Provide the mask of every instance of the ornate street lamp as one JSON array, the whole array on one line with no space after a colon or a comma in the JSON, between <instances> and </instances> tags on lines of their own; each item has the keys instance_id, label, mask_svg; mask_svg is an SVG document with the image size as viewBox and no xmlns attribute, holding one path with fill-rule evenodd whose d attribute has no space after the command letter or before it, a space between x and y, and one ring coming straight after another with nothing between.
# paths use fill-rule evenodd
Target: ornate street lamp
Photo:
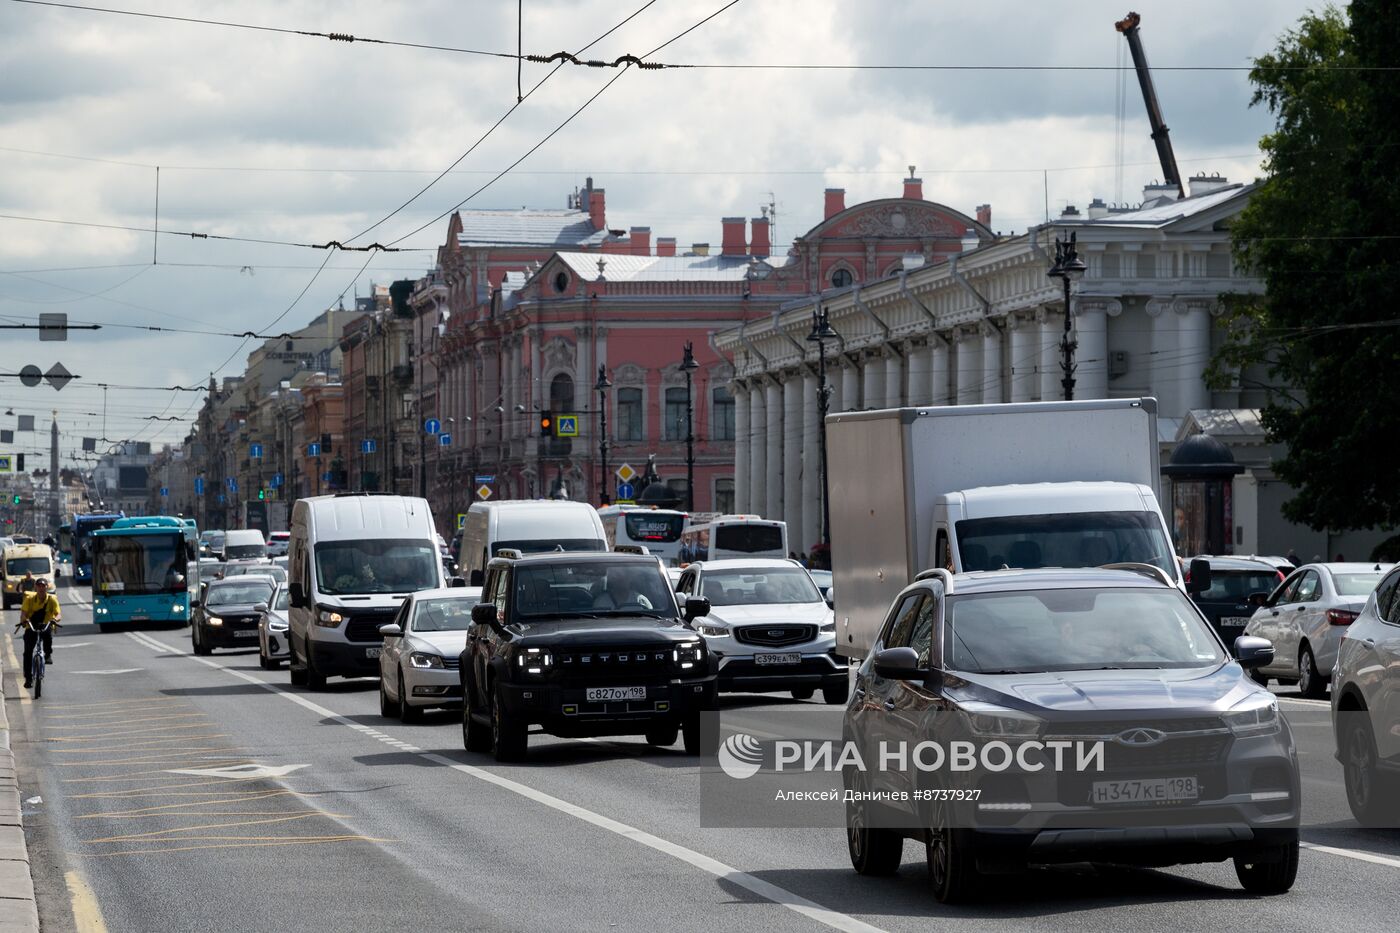
<instances>
[{"instance_id":1,"label":"ornate street lamp","mask_svg":"<svg viewBox=\"0 0 1400 933\"><path fill-rule=\"evenodd\" d=\"M825 420L827 416L832 387L827 384L825 358L825 341L839 339L839 334L831 327L827 307L820 305L813 311L813 327L806 339L818 345L818 373L819 377L818 398L820 459L821 505L821 540L824 545L830 546L830 530L827 439Z\"/></svg>"},{"instance_id":2,"label":"ornate street lamp","mask_svg":"<svg viewBox=\"0 0 1400 933\"><path fill-rule=\"evenodd\" d=\"M610 503L609 486L607 422L607 412L606 393L612 386L607 374L605 365L598 365L598 374L594 389L599 393L599 448L602 474L599 492L600 505L606 505Z\"/></svg>"},{"instance_id":3,"label":"ornate street lamp","mask_svg":"<svg viewBox=\"0 0 1400 933\"><path fill-rule=\"evenodd\" d=\"M1064 297L1065 319L1061 345L1062 386L1065 400L1073 400L1075 362L1073 357L1078 346L1072 328L1073 315L1071 305L1072 287L1084 274L1088 268L1077 252L1077 232L1071 231L1067 240L1055 239L1056 250L1054 263L1046 275L1062 280Z\"/></svg>"},{"instance_id":4,"label":"ornate street lamp","mask_svg":"<svg viewBox=\"0 0 1400 933\"><path fill-rule=\"evenodd\" d=\"M686 437L687 491L687 512L693 512L695 508L694 501L694 443L693 420L692 375L700 367L693 355L693 344L688 340L684 345L681 367L686 379L686 420L687 424Z\"/></svg>"}]
</instances>

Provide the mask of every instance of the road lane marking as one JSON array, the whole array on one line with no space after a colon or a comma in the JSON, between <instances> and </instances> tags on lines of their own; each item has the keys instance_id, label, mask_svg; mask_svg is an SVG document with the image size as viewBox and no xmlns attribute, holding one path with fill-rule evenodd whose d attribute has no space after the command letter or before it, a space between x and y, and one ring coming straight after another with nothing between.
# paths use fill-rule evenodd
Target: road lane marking
<instances>
[{"instance_id":1,"label":"road lane marking","mask_svg":"<svg viewBox=\"0 0 1400 933\"><path fill-rule=\"evenodd\" d=\"M308 767L310 764L270 765L250 762L246 764L235 764L196 769L167 769L165 773L184 775L250 779L267 778L281 778L295 771Z\"/></svg>"},{"instance_id":2,"label":"road lane marking","mask_svg":"<svg viewBox=\"0 0 1400 933\"><path fill-rule=\"evenodd\" d=\"M94 894L83 878L76 872L69 871L65 875L65 881L70 894L70 899L76 930L80 933L106 933L107 929L104 922Z\"/></svg>"},{"instance_id":3,"label":"road lane marking","mask_svg":"<svg viewBox=\"0 0 1400 933\"><path fill-rule=\"evenodd\" d=\"M186 655L191 660L236 677L295 703L325 718L432 762L473 777L667 855L771 902L831 928L852 933L883 933L881 929L849 915L824 907L813 901L696 851L481 768L460 763L435 753L428 752L400 741L269 682L201 657Z\"/></svg>"},{"instance_id":4,"label":"road lane marking","mask_svg":"<svg viewBox=\"0 0 1400 933\"><path fill-rule=\"evenodd\" d=\"M375 843L391 843L398 840L382 839L352 834L334 836L316 837L269 837L281 841L259 841L232 843L217 843L209 845L196 845L177 847L138 849L115 852L90 854L79 854L82 858L100 859L120 856L184 852L210 849L272 847L296 845L313 845L361 841Z\"/></svg>"},{"instance_id":5,"label":"road lane marking","mask_svg":"<svg viewBox=\"0 0 1400 933\"><path fill-rule=\"evenodd\" d=\"M1400 868L1400 859L1387 857L1362 851L1329 846L1306 842L1301 842L1300 847L1314 851L1395 868Z\"/></svg>"},{"instance_id":6,"label":"road lane marking","mask_svg":"<svg viewBox=\"0 0 1400 933\"><path fill-rule=\"evenodd\" d=\"M83 841L90 844L136 841L142 839L156 839L178 833L186 833L210 829L225 829L243 826L276 824L314 817L326 816L336 818L345 818L344 814L330 814L317 810L290 814L271 814L269 818L179 827L93 839ZM236 837L205 837L209 838L238 838ZM254 815L252 814L229 814L233 815Z\"/></svg>"},{"instance_id":7,"label":"road lane marking","mask_svg":"<svg viewBox=\"0 0 1400 933\"><path fill-rule=\"evenodd\" d=\"M130 668L128 669L81 670L72 671L75 674L98 675L109 675L130 673L143 671L143 668Z\"/></svg>"}]
</instances>

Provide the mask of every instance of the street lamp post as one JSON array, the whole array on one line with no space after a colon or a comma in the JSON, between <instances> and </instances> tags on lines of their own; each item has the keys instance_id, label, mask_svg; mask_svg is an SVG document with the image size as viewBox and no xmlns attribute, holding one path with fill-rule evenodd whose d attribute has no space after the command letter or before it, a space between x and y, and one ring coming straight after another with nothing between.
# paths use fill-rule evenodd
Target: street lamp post
<instances>
[{"instance_id":1,"label":"street lamp post","mask_svg":"<svg viewBox=\"0 0 1400 933\"><path fill-rule=\"evenodd\" d=\"M693 382L692 375L700 367L693 355L693 343L688 341L684 344L681 368L686 378L686 451L687 479L687 512L695 511L694 486L694 453Z\"/></svg>"},{"instance_id":2,"label":"street lamp post","mask_svg":"<svg viewBox=\"0 0 1400 933\"><path fill-rule=\"evenodd\" d=\"M821 540L824 545L830 546L830 529L827 438L825 421L828 411L832 389L827 382L825 360L825 341L839 339L837 332L831 327L828 310L823 304L814 310L812 330L806 339L818 345L818 373L819 379L818 398L821 499Z\"/></svg>"},{"instance_id":3,"label":"street lamp post","mask_svg":"<svg viewBox=\"0 0 1400 933\"><path fill-rule=\"evenodd\" d=\"M609 483L608 460L607 414L606 393L612 386L607 374L605 365L599 364L597 380L594 387L599 396L599 446L602 475L599 490L600 505L607 505L611 501L608 493Z\"/></svg>"},{"instance_id":4,"label":"street lamp post","mask_svg":"<svg viewBox=\"0 0 1400 933\"><path fill-rule=\"evenodd\" d=\"M1078 342L1073 333L1073 315L1071 305L1072 285L1085 274L1087 266L1077 253L1077 232L1071 231L1067 239L1056 238L1055 244L1056 248L1054 264L1047 273L1048 277L1060 279L1063 287L1065 316L1061 347L1062 386L1065 400L1072 400L1075 385L1074 372L1076 367L1074 357Z\"/></svg>"}]
</instances>

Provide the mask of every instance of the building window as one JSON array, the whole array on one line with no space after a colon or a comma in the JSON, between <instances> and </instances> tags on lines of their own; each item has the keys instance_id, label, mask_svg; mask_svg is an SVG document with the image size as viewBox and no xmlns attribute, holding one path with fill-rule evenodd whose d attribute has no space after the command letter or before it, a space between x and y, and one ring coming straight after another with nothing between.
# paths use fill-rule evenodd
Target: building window
<instances>
[{"instance_id":1,"label":"building window","mask_svg":"<svg viewBox=\"0 0 1400 933\"><path fill-rule=\"evenodd\" d=\"M556 274L553 280L553 288L556 293L563 294L567 290L569 283L569 278L566 272L561 271Z\"/></svg>"},{"instance_id":2,"label":"building window","mask_svg":"<svg viewBox=\"0 0 1400 933\"><path fill-rule=\"evenodd\" d=\"M831 273L830 281L833 287L840 288L850 286L854 281L854 277L851 271L845 268L838 268Z\"/></svg>"},{"instance_id":3,"label":"building window","mask_svg":"<svg viewBox=\"0 0 1400 933\"><path fill-rule=\"evenodd\" d=\"M735 501L734 480L730 478L716 479L714 486L714 499L712 510L718 512L726 514L735 514Z\"/></svg>"},{"instance_id":4,"label":"building window","mask_svg":"<svg viewBox=\"0 0 1400 933\"><path fill-rule=\"evenodd\" d=\"M735 439L735 426L734 421L735 401L727 386L718 386L712 389L712 422L710 434L710 439L718 441L731 441Z\"/></svg>"},{"instance_id":5,"label":"building window","mask_svg":"<svg viewBox=\"0 0 1400 933\"><path fill-rule=\"evenodd\" d=\"M572 413L574 409L574 382L567 374L561 373L552 378L550 389L550 409L556 413Z\"/></svg>"},{"instance_id":6,"label":"building window","mask_svg":"<svg viewBox=\"0 0 1400 933\"><path fill-rule=\"evenodd\" d=\"M686 401L687 393L685 387L673 387L665 389L665 398L663 436L665 440L682 440L687 436L686 417Z\"/></svg>"},{"instance_id":7,"label":"building window","mask_svg":"<svg viewBox=\"0 0 1400 933\"><path fill-rule=\"evenodd\" d=\"M615 438L619 441L640 441L644 440L643 427L643 391L639 388L621 388L617 390L615 424Z\"/></svg>"}]
</instances>

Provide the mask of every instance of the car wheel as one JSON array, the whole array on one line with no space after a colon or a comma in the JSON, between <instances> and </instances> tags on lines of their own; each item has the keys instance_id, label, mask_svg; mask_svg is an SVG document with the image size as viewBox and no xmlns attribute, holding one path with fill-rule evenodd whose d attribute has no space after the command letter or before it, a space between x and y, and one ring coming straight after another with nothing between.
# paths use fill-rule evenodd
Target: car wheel
<instances>
[{"instance_id":1,"label":"car wheel","mask_svg":"<svg viewBox=\"0 0 1400 933\"><path fill-rule=\"evenodd\" d=\"M814 694L814 688L795 688L791 692L792 699L801 701L811 699Z\"/></svg>"},{"instance_id":2,"label":"car wheel","mask_svg":"<svg viewBox=\"0 0 1400 933\"><path fill-rule=\"evenodd\" d=\"M849 695L849 683L843 681L839 686L831 687L822 687L822 693L823 701L829 705L843 705L847 703Z\"/></svg>"},{"instance_id":3,"label":"car wheel","mask_svg":"<svg viewBox=\"0 0 1400 933\"><path fill-rule=\"evenodd\" d=\"M462 728L464 749L469 752L479 753L491 751L493 740L492 731L479 722L474 716L470 701L471 694L466 692L463 707L463 719Z\"/></svg>"},{"instance_id":4,"label":"car wheel","mask_svg":"<svg viewBox=\"0 0 1400 933\"><path fill-rule=\"evenodd\" d=\"M1319 699L1326 695L1327 684L1322 675L1318 672L1315 659L1310 646L1304 644L1299 659L1299 670L1298 689L1302 696L1313 699Z\"/></svg>"},{"instance_id":5,"label":"car wheel","mask_svg":"<svg viewBox=\"0 0 1400 933\"><path fill-rule=\"evenodd\" d=\"M655 746L666 747L674 745L678 738L680 729L678 725L674 723L653 725L646 730L645 737L647 743Z\"/></svg>"},{"instance_id":6,"label":"car wheel","mask_svg":"<svg viewBox=\"0 0 1400 933\"><path fill-rule=\"evenodd\" d=\"M982 877L977 871L975 849L971 831L951 826L949 802L935 801L932 808L930 826L925 835L926 858L929 885L935 897L940 903L953 904L972 900L980 893Z\"/></svg>"},{"instance_id":7,"label":"car wheel","mask_svg":"<svg viewBox=\"0 0 1400 933\"><path fill-rule=\"evenodd\" d=\"M1348 804L1356 820L1365 827L1381 828L1395 825L1397 807L1392 801L1395 782L1378 769L1378 757L1368 711L1361 710L1342 711L1343 725L1340 747Z\"/></svg>"},{"instance_id":8,"label":"car wheel","mask_svg":"<svg viewBox=\"0 0 1400 933\"><path fill-rule=\"evenodd\" d=\"M305 667L305 682L308 689L315 691L325 690L327 677L316 669L312 653L308 645Z\"/></svg>"},{"instance_id":9,"label":"car wheel","mask_svg":"<svg viewBox=\"0 0 1400 933\"><path fill-rule=\"evenodd\" d=\"M289 677L290 684L294 686L305 686L307 682L306 668L297 666L295 649L294 647L290 649L288 665Z\"/></svg>"},{"instance_id":10,"label":"car wheel","mask_svg":"<svg viewBox=\"0 0 1400 933\"><path fill-rule=\"evenodd\" d=\"M390 701L386 688L384 678L381 677L379 685L379 694L380 714L382 717L391 719L398 718L399 712L397 703Z\"/></svg>"},{"instance_id":11,"label":"car wheel","mask_svg":"<svg viewBox=\"0 0 1400 933\"><path fill-rule=\"evenodd\" d=\"M869 801L859 797L866 789L864 775L856 774L856 785L852 790L857 791L846 802L846 828L848 851L852 866L857 873L866 876L888 876L896 873L901 865L904 840L902 836L891 829L870 827Z\"/></svg>"},{"instance_id":12,"label":"car wheel","mask_svg":"<svg viewBox=\"0 0 1400 933\"><path fill-rule=\"evenodd\" d=\"M212 649L205 644L202 635L202 630L200 626L196 625L192 631L192 649L194 654L198 656L207 656L212 653Z\"/></svg>"},{"instance_id":13,"label":"car wheel","mask_svg":"<svg viewBox=\"0 0 1400 933\"><path fill-rule=\"evenodd\" d=\"M525 725L516 721L504 708L504 702L499 688L492 691L492 748L495 759L501 762L512 762L519 761L526 757L528 749L528 733Z\"/></svg>"},{"instance_id":14,"label":"car wheel","mask_svg":"<svg viewBox=\"0 0 1400 933\"><path fill-rule=\"evenodd\" d=\"M265 670L270 670L273 666L260 646L259 653L259 663L261 668Z\"/></svg>"},{"instance_id":15,"label":"car wheel","mask_svg":"<svg viewBox=\"0 0 1400 933\"><path fill-rule=\"evenodd\" d=\"M1296 839L1291 842L1277 845L1261 846L1254 854L1234 857L1236 873L1242 887L1251 894L1268 895L1283 894L1290 890L1297 876L1299 853L1299 844Z\"/></svg>"},{"instance_id":16,"label":"car wheel","mask_svg":"<svg viewBox=\"0 0 1400 933\"><path fill-rule=\"evenodd\" d=\"M698 757L702 752L701 714L697 712L689 715L683 721L681 727L681 735L684 754L691 757Z\"/></svg>"},{"instance_id":17,"label":"car wheel","mask_svg":"<svg viewBox=\"0 0 1400 933\"><path fill-rule=\"evenodd\" d=\"M406 724L414 724L422 721L423 715L423 710L412 705L408 700L408 689L401 668L398 672L398 691L399 695L398 704L401 721Z\"/></svg>"}]
</instances>

